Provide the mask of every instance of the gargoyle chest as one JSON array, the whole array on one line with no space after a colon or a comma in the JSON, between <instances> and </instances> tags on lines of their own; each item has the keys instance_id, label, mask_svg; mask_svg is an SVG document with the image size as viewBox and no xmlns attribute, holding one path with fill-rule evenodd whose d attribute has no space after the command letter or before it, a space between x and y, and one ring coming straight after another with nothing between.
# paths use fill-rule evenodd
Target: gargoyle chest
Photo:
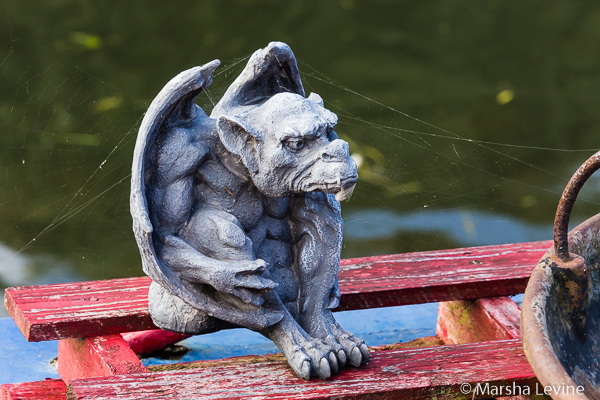
<instances>
[{"instance_id":1,"label":"gargoyle chest","mask_svg":"<svg viewBox=\"0 0 600 400\"><path fill-rule=\"evenodd\" d=\"M260 194L253 185L249 181L245 181L231 173L216 160L211 159L204 163L198 170L195 177L194 188L200 207L212 207L226 212L236 218L247 233L256 227L261 219L264 212L264 208Z\"/></svg>"},{"instance_id":2,"label":"gargoyle chest","mask_svg":"<svg viewBox=\"0 0 600 400\"><path fill-rule=\"evenodd\" d=\"M212 207L226 212L237 219L248 236L252 240L254 253L258 256L259 251L262 247L264 253L278 249L286 254L291 253L290 249L292 238L287 216L288 212L289 199L285 198L281 199L268 198L262 195L251 182L243 179L231 173L218 160L209 160L198 169L195 181L195 193L201 207ZM288 266L292 263L281 260L276 264Z\"/></svg>"}]
</instances>

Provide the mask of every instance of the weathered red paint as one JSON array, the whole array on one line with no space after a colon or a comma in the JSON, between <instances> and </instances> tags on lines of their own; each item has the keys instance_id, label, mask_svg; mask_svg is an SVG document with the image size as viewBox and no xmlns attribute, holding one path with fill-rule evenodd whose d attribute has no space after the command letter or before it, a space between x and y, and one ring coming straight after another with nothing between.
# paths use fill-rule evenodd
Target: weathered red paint
<instances>
[{"instance_id":1,"label":"weathered red paint","mask_svg":"<svg viewBox=\"0 0 600 400\"><path fill-rule=\"evenodd\" d=\"M120 335L111 335L78 339L64 339L59 341L58 352L58 371L62 379L66 382L75 379L138 373L146 372L139 359Z\"/></svg>"},{"instance_id":2,"label":"weathered red paint","mask_svg":"<svg viewBox=\"0 0 600 400\"><path fill-rule=\"evenodd\" d=\"M331 379L304 381L296 377L286 364L282 356L242 357L228 361L196 363L194 368L121 376L70 381L69 399L164 399L189 399L193 398L212 399L312 399L335 398L366 399L485 398L486 395L461 394L461 385L467 383L473 388L479 383L489 382L491 387L502 385L532 386L537 382L525 358L519 339L502 341L402 350L388 350L374 353L369 363L357 369L347 368Z\"/></svg>"},{"instance_id":3,"label":"weathered red paint","mask_svg":"<svg viewBox=\"0 0 600 400\"><path fill-rule=\"evenodd\" d=\"M537 242L432 251L342 260L340 271L340 288L343 293L340 310L360 309L463 299L504 296L523 292L538 256L542 255L551 245L550 241Z\"/></svg>"},{"instance_id":4,"label":"weathered red paint","mask_svg":"<svg viewBox=\"0 0 600 400\"><path fill-rule=\"evenodd\" d=\"M338 397L345 398L461 398L460 384L490 383L490 387L513 383L532 386L536 381L516 340L460 345L398 350L400 346L379 347L368 365L357 369L346 369L330 380L305 382L295 377L281 355L239 358L155 367L153 372L147 372L133 353L146 353L183 339L187 336L159 330L147 330L86 339L64 339L59 342L59 373L71 385L70 398L124 399L151 398L265 398L293 399ZM522 292L532 266L551 243L545 242L471 248L343 260L340 270L340 287L343 293L341 309L354 309L482 297ZM154 328L147 310L148 277L7 289L5 304L29 340L49 340ZM519 309L509 298L498 298L452 301L441 304L437 331L446 343L518 338Z\"/></svg>"},{"instance_id":5,"label":"weathered red paint","mask_svg":"<svg viewBox=\"0 0 600 400\"><path fill-rule=\"evenodd\" d=\"M532 269L551 243L551 241L434 251L343 260L340 267L339 280L342 297L339 310L361 309L462 299L471 299L516 294L524 291ZM50 285L8 288L5 293L5 306L29 342L94 336L144 330L156 329L148 313L147 298L150 278L134 278Z\"/></svg>"},{"instance_id":6,"label":"weathered red paint","mask_svg":"<svg viewBox=\"0 0 600 400\"><path fill-rule=\"evenodd\" d=\"M54 380L48 379L44 381L10 384L5 384L1 386L0 393L0 400L40 400L44 399L51 400L66 400L67 386L61 379ZM398 343L393 345L389 345L373 347L372 349L383 350L417 348L439 346L443 344L437 337L433 336L416 339L410 342ZM238 359L224 359L216 362L230 363ZM164 366L154 366L155 369L164 368ZM185 365L190 365L193 363L189 363ZM176 364L174 368L178 368Z\"/></svg>"},{"instance_id":7,"label":"weathered red paint","mask_svg":"<svg viewBox=\"0 0 600 400\"><path fill-rule=\"evenodd\" d=\"M186 335L174 332L167 331L159 329L151 330L123 333L121 335L135 354L145 355L190 337L190 335Z\"/></svg>"},{"instance_id":8,"label":"weathered red paint","mask_svg":"<svg viewBox=\"0 0 600 400\"><path fill-rule=\"evenodd\" d=\"M436 330L437 335L445 344L460 344L485 341L520 338L520 309L510 298L504 297L485 298L474 300L463 300L447 302L440 302L438 306L438 320Z\"/></svg>"},{"instance_id":9,"label":"weathered red paint","mask_svg":"<svg viewBox=\"0 0 600 400\"><path fill-rule=\"evenodd\" d=\"M0 395L1 400L66 400L67 386L61 379L49 379L43 381L9 384L2 385L0 390L1 396Z\"/></svg>"},{"instance_id":10,"label":"weathered red paint","mask_svg":"<svg viewBox=\"0 0 600 400\"><path fill-rule=\"evenodd\" d=\"M485 298L474 300L462 300L446 302L440 302L438 306L438 318L436 332L439 338L446 344L461 344L485 341L509 339L520 339L520 334L519 330L521 309L508 297ZM522 395L506 397L502 396L496 397L497 400L527 400L534 397Z\"/></svg>"},{"instance_id":11,"label":"weathered red paint","mask_svg":"<svg viewBox=\"0 0 600 400\"><path fill-rule=\"evenodd\" d=\"M39 341L96 336L151 329L156 329L148 313L148 291L151 280L147 277L122 279L10 288L5 291L5 306L28 341Z\"/></svg>"}]
</instances>

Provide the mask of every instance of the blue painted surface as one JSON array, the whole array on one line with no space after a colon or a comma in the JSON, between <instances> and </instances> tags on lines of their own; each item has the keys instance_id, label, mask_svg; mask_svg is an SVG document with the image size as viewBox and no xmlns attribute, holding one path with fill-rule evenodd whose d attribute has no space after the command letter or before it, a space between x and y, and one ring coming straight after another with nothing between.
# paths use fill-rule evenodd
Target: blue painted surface
<instances>
[{"instance_id":1,"label":"blue painted surface","mask_svg":"<svg viewBox=\"0 0 600 400\"><path fill-rule=\"evenodd\" d=\"M343 327L365 340L368 345L379 345L410 341L419 337L435 335L435 329L437 318L437 303L353 311L348 311L336 313L336 318ZM193 337L179 343L191 349L183 358L176 360L167 360L156 358L148 358L141 361L145 366L152 365L214 359L247 355L260 355L279 352L272 342L256 332L245 329L234 329L215 333Z\"/></svg>"},{"instance_id":2,"label":"blue painted surface","mask_svg":"<svg viewBox=\"0 0 600 400\"><path fill-rule=\"evenodd\" d=\"M519 307L520 309L524 296L524 294L517 294L519 295L510 296L510 297Z\"/></svg>"},{"instance_id":3,"label":"blue painted surface","mask_svg":"<svg viewBox=\"0 0 600 400\"><path fill-rule=\"evenodd\" d=\"M46 378L59 378L57 371L50 363L51 360L57 357L58 345L58 341L33 343L27 342L11 318L0 318L0 384L43 380Z\"/></svg>"},{"instance_id":4,"label":"blue painted surface","mask_svg":"<svg viewBox=\"0 0 600 400\"><path fill-rule=\"evenodd\" d=\"M336 313L336 317L342 326L365 340L367 344L372 346L405 342L421 337L434 335L437 317L437 303L352 311ZM11 318L0 318L0 384L33 381L59 377L55 369L49 362L57 356L57 342L48 342L30 343L25 340ZM191 349L183 358L176 360L167 360L156 358L148 358L141 360L144 365L151 365L216 359L247 355L260 355L279 352L272 342L259 334L246 329L234 329L215 333L193 337L179 343ZM518 304L522 299L522 295L512 297Z\"/></svg>"},{"instance_id":5,"label":"blue painted surface","mask_svg":"<svg viewBox=\"0 0 600 400\"><path fill-rule=\"evenodd\" d=\"M419 337L434 335L437 316L437 303L342 312L336 313L336 317L342 326L362 338L370 345L378 345L409 341ZM30 343L25 340L11 318L0 318L0 384L42 380L46 378L58 378L59 376L51 362L57 355L57 341L48 342ZM150 358L142 360L144 365L151 365L202 360L207 360L246 355L258 355L279 352L272 342L259 334L246 329L234 329L190 338L180 343L191 349L181 360L169 360Z\"/></svg>"}]
</instances>

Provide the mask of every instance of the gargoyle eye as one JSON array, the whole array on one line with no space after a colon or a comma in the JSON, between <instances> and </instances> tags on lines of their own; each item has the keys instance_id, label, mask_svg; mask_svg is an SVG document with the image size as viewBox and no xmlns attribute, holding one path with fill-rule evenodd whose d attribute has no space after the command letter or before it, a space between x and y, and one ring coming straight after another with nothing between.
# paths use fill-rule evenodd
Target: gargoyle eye
<instances>
[{"instance_id":1,"label":"gargoyle eye","mask_svg":"<svg viewBox=\"0 0 600 400\"><path fill-rule=\"evenodd\" d=\"M297 151L301 150L304 146L306 142L302 139L298 138L292 138L284 141L285 146L292 151Z\"/></svg>"},{"instance_id":2,"label":"gargoyle eye","mask_svg":"<svg viewBox=\"0 0 600 400\"><path fill-rule=\"evenodd\" d=\"M326 137L329 139L331 139L331 136L333 131L333 127L329 125L326 128Z\"/></svg>"}]
</instances>

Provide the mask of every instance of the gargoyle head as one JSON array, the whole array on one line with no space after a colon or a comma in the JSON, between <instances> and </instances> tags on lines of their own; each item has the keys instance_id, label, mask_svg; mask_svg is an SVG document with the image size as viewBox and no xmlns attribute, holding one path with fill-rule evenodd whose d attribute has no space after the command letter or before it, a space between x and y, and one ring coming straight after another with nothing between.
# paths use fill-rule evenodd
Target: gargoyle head
<instances>
[{"instance_id":1,"label":"gargoyle head","mask_svg":"<svg viewBox=\"0 0 600 400\"><path fill-rule=\"evenodd\" d=\"M324 108L322 97L313 93L306 99L295 58L290 48L285 43L274 42L254 53L245 68L213 110L211 117L216 118L220 139L228 151L238 156L248 170L252 180L262 194L275 197L282 197L297 193L316 191L335 193L338 200L349 199L358 178L356 165L349 154L348 144L339 138L334 131L338 116Z\"/></svg>"},{"instance_id":2,"label":"gargoyle head","mask_svg":"<svg viewBox=\"0 0 600 400\"><path fill-rule=\"evenodd\" d=\"M319 191L334 193L339 201L349 198L358 179L356 164L350 156L348 144L339 138L334 131L338 116L323 107L321 97L313 93L308 98L292 93L278 93L258 107L234 117L220 116L217 122L220 139L228 151L239 156L249 172L252 180L260 192L268 196L282 197L297 193Z\"/></svg>"}]
</instances>

